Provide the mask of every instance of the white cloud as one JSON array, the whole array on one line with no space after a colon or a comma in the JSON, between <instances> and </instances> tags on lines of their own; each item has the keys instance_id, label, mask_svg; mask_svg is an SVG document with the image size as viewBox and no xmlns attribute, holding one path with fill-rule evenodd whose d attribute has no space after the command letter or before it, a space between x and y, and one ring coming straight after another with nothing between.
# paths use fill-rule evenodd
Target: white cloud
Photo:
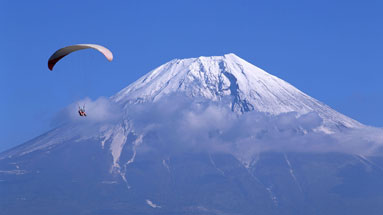
<instances>
[{"instance_id":1,"label":"white cloud","mask_svg":"<svg viewBox=\"0 0 383 215\"><path fill-rule=\"evenodd\" d=\"M69 106L59 113L56 122L65 122L81 124L83 131L98 132L94 125L100 125L120 123L124 119L130 121L136 134L147 134L142 148L154 150L165 150L170 153L182 151L207 151L229 153L233 154L242 160L250 159L259 152L269 151L318 152L339 152L363 154L382 153L383 137L383 129L379 128L367 127L360 129L348 129L330 134L323 132L318 128L323 125L322 120L317 113L309 113L301 116L294 112L277 115L272 115L253 111L238 115L230 110L230 104L221 101L217 103L201 99L191 100L183 95L173 95L162 98L159 102L128 105L123 108L105 98L100 98L94 101L87 98L77 102L81 105L85 104L88 116L84 118L78 116L76 103Z\"/></svg>"},{"instance_id":2,"label":"white cloud","mask_svg":"<svg viewBox=\"0 0 383 215\"><path fill-rule=\"evenodd\" d=\"M73 122L80 123L109 123L117 120L122 117L122 113L121 109L117 104L112 102L108 98L101 97L93 101L89 98L82 99L68 106L58 113L54 119L52 124L56 125L64 123L69 123ZM82 117L78 115L79 106L85 106L85 110L87 115L86 117Z\"/></svg>"},{"instance_id":3,"label":"white cloud","mask_svg":"<svg viewBox=\"0 0 383 215\"><path fill-rule=\"evenodd\" d=\"M173 95L152 104L131 105L127 113L137 132L154 134L158 137L152 147L163 146L179 150L204 150L221 151L227 153L232 153L243 158L249 158L255 154L264 151L324 152L339 152L365 154L378 153L383 145L383 129L368 127L361 129L348 129L330 134L323 132L318 129L322 124L322 120L319 115L313 112L301 116L294 112L277 115L272 115L253 111L240 115L233 113L230 109L230 104L224 105L201 99L192 101L182 96Z\"/></svg>"}]
</instances>

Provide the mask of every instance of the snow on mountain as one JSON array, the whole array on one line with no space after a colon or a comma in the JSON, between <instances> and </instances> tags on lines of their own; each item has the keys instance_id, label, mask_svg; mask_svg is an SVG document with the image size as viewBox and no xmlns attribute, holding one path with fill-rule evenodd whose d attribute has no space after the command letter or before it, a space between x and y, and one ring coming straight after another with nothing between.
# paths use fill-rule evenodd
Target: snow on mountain
<instances>
[{"instance_id":1,"label":"snow on mountain","mask_svg":"<svg viewBox=\"0 0 383 215\"><path fill-rule=\"evenodd\" d=\"M209 99L213 101L220 101L227 97L232 97L231 109L237 113L241 113L254 110L256 111L269 113L275 115L288 112L296 112L299 114L305 114L309 112L316 112L323 118L325 127L323 129L329 130L327 127L341 127L356 128L364 126L356 121L337 112L326 105L307 95L288 83L268 73L233 54L228 54L223 56L204 57L184 59L175 59L155 69L142 77L112 97L112 100L121 104L128 103L137 103L157 101L162 97L174 93L184 93L188 96L193 97L201 97Z\"/></svg>"}]
</instances>

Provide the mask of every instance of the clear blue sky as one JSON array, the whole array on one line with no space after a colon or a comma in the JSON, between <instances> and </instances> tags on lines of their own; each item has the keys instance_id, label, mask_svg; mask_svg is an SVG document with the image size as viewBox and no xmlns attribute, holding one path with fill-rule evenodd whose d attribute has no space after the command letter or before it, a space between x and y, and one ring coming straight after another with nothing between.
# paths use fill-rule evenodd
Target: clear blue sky
<instances>
[{"instance_id":1,"label":"clear blue sky","mask_svg":"<svg viewBox=\"0 0 383 215\"><path fill-rule=\"evenodd\" d=\"M24 142L50 129L52 116L69 104L81 98L88 96L93 99L103 96L109 97L152 69L174 58L183 58L234 53L248 61L287 81L311 96L320 100L340 112L368 125L383 127L383 12L383 1L375 0L358 1L348 0L297 1L275 0L260 1L220 0L126 1L67 0L63 1L28 1L0 0L0 11L0 151ZM109 63L97 52L86 50L68 56L56 66L55 71L50 72L47 67L47 59L59 47L77 43L99 43L111 49L115 57L114 61Z\"/></svg>"}]
</instances>

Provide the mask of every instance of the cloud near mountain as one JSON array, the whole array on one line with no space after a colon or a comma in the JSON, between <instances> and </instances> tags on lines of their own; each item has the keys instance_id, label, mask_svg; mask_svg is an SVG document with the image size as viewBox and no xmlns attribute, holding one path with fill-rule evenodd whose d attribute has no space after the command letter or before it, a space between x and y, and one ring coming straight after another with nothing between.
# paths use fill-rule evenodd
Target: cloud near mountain
<instances>
[{"instance_id":1,"label":"cloud near mountain","mask_svg":"<svg viewBox=\"0 0 383 215\"><path fill-rule=\"evenodd\" d=\"M245 163L250 162L258 153L271 151L276 152L312 152L316 153L335 152L368 155L382 154L383 134L382 129L365 126L361 128L348 128L329 133L323 130L323 119L315 112L309 112L305 114L300 114L295 111L277 114L254 111L246 112L239 114L231 110L231 96L224 97L221 101L215 102L202 97L196 98L191 98L179 93L174 93L165 96L158 101L149 103L129 104L124 107L108 99L102 97L94 101L87 98L78 103L86 104L88 111L88 117L85 122L81 122L82 118L77 117L73 103L60 113L67 123L82 123L81 129L86 133L99 132L100 128L116 123L129 122L135 134L146 136L156 136L156 142L145 141L148 143L138 149L143 152L150 150L167 150L171 153L190 151L208 151L214 153L219 152L232 154Z\"/></svg>"}]
</instances>

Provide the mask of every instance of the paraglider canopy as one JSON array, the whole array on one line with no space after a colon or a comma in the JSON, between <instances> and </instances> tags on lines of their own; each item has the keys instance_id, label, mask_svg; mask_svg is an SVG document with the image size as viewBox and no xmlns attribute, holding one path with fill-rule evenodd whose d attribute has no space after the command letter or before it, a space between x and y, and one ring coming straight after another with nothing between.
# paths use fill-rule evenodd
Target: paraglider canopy
<instances>
[{"instance_id":1,"label":"paraglider canopy","mask_svg":"<svg viewBox=\"0 0 383 215\"><path fill-rule=\"evenodd\" d=\"M53 68L57 62L67 55L75 51L92 48L100 52L106 57L108 61L112 61L113 60L113 56L112 52L108 49L100 45L94 44L76 44L78 45L73 45L62 48L58 50L49 58L48 63L48 68L51 70L53 70Z\"/></svg>"}]
</instances>

